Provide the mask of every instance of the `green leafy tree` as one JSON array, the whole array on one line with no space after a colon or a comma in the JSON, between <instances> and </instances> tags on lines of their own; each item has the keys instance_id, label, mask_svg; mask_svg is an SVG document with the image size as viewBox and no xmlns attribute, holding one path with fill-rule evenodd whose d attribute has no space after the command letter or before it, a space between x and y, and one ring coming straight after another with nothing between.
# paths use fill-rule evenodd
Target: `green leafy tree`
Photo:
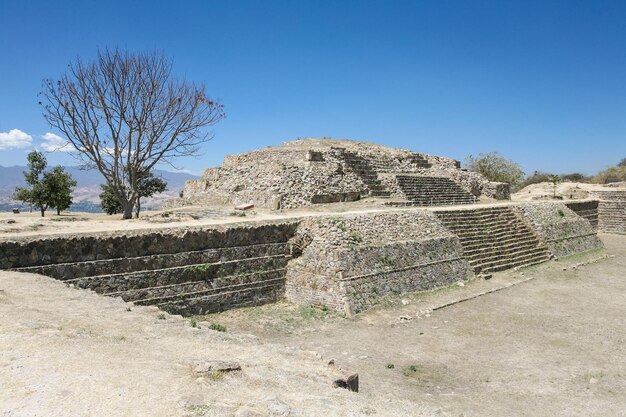
<instances>
[{"instance_id":1,"label":"green leafy tree","mask_svg":"<svg viewBox=\"0 0 626 417\"><path fill-rule=\"evenodd\" d=\"M524 173L518 163L507 159L496 151L489 153L482 153L475 157L471 155L466 158L466 164L469 170L480 173L486 178L491 181L504 182L514 185L519 184L524 176Z\"/></svg>"},{"instance_id":2,"label":"green leafy tree","mask_svg":"<svg viewBox=\"0 0 626 417\"><path fill-rule=\"evenodd\" d=\"M62 166L56 166L51 171L44 174L44 182L49 194L49 206L57 209L57 215L60 215L61 211L68 209L72 203L72 192L77 183L71 176L70 174L66 172Z\"/></svg>"},{"instance_id":3,"label":"green leafy tree","mask_svg":"<svg viewBox=\"0 0 626 417\"><path fill-rule=\"evenodd\" d=\"M562 176L553 174L553 175L550 176L550 181L553 185L553 197L556 198L556 193L558 184L562 181L561 177Z\"/></svg>"},{"instance_id":4,"label":"green leafy tree","mask_svg":"<svg viewBox=\"0 0 626 417\"><path fill-rule=\"evenodd\" d=\"M162 192L166 190L167 184L164 180L149 173L149 175L139 180L139 195L136 201L135 210L135 215L138 219L141 208L140 202L142 197L152 197L154 194ZM110 215L121 213L123 212L123 206L113 189L107 184L101 185L102 193L100 194L101 206L106 213Z\"/></svg>"},{"instance_id":5,"label":"green leafy tree","mask_svg":"<svg viewBox=\"0 0 626 417\"><path fill-rule=\"evenodd\" d=\"M66 172L62 166L56 166L50 172L45 172L47 161L43 153L34 150L27 155L27 165L29 170L24 172L26 183L30 186L26 188L17 187L14 196L16 200L24 202L39 209L43 218L45 216L45 212L49 207L53 207L57 209L57 214L71 206L72 202L72 193L73 189L77 184L70 174Z\"/></svg>"},{"instance_id":6,"label":"green leafy tree","mask_svg":"<svg viewBox=\"0 0 626 417\"><path fill-rule=\"evenodd\" d=\"M103 211L109 215L117 214L123 212L123 207L117 196L111 187L107 184L101 185L102 193L99 195Z\"/></svg>"},{"instance_id":7,"label":"green leafy tree","mask_svg":"<svg viewBox=\"0 0 626 417\"><path fill-rule=\"evenodd\" d=\"M45 156L41 152L33 151L27 155L27 166L29 170L24 172L25 180L29 187L27 188L16 187L14 196L16 200L21 201L39 209L43 218L45 216L45 212L49 206L50 198L50 191L46 184L44 177L44 173L47 163Z\"/></svg>"},{"instance_id":8,"label":"green leafy tree","mask_svg":"<svg viewBox=\"0 0 626 417\"><path fill-rule=\"evenodd\" d=\"M156 177L151 172L145 177L141 178L139 181L139 191L135 208L135 217L138 218L140 213L141 205L141 197L152 197L154 194L163 192L166 190L167 184L162 178Z\"/></svg>"}]
</instances>

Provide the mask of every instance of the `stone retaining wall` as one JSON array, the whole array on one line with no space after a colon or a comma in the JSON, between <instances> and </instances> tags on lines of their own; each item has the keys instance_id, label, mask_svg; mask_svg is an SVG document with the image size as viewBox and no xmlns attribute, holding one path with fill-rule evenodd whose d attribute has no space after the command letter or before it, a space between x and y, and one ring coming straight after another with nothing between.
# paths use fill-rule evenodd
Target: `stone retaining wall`
<instances>
[{"instance_id":1,"label":"stone retaining wall","mask_svg":"<svg viewBox=\"0 0 626 417\"><path fill-rule=\"evenodd\" d=\"M599 201L595 200L588 200L584 201L574 201L566 202L565 205L571 210L581 217L589 221L592 227L596 230L598 229L599 213L598 214Z\"/></svg>"},{"instance_id":2,"label":"stone retaining wall","mask_svg":"<svg viewBox=\"0 0 626 417\"><path fill-rule=\"evenodd\" d=\"M548 247L554 256L558 257L603 247L602 243L597 236L596 231L588 220L578 215L563 203L545 202L543 203L525 203L517 206L518 210L539 237Z\"/></svg>"},{"instance_id":3,"label":"stone retaining wall","mask_svg":"<svg viewBox=\"0 0 626 417\"><path fill-rule=\"evenodd\" d=\"M81 262L119 258L130 258L161 254L175 254L213 248L219 248L283 242L289 239L297 227L297 222L275 222L236 224L222 227L216 226L209 229L195 228L178 228L148 231L134 231L96 234L56 235L44 238L25 238L17 240L0 241L0 269L19 268L55 264Z\"/></svg>"},{"instance_id":4,"label":"stone retaining wall","mask_svg":"<svg viewBox=\"0 0 626 417\"><path fill-rule=\"evenodd\" d=\"M287 275L286 297L290 301L327 307L348 314L365 310L387 295L433 288L464 280L470 274L467 261L462 257L462 250L458 239L444 228L430 211L417 211L338 216L303 220L297 231L294 244L301 247L302 254L290 262Z\"/></svg>"},{"instance_id":5,"label":"stone retaining wall","mask_svg":"<svg viewBox=\"0 0 626 417\"><path fill-rule=\"evenodd\" d=\"M179 228L86 235L53 236L40 239L30 238L0 242L0 264L2 269L10 268L26 272L42 273L75 285L145 305L156 305L168 311L183 314L201 314L276 301L283 297L297 303L327 307L350 315L370 308L384 296L444 286L471 277L468 259L471 255L464 252L459 236L446 227L433 211L423 209L351 214L341 214L284 221L244 223L206 228ZM497 222L501 228L509 225L499 216L486 215L497 209L514 211L529 224L532 230L558 257L603 246L589 222L562 203L526 203L518 205L492 206L460 210L481 213L483 220Z\"/></svg>"}]
</instances>

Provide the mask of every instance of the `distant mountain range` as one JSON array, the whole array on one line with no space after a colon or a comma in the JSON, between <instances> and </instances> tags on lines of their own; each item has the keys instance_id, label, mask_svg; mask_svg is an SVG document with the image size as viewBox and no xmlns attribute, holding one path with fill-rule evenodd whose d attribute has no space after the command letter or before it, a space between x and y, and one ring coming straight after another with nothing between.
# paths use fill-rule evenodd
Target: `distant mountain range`
<instances>
[{"instance_id":1,"label":"distant mountain range","mask_svg":"<svg viewBox=\"0 0 626 417\"><path fill-rule=\"evenodd\" d=\"M73 197L74 203L70 210L76 211L101 212L99 196L101 192L100 184L106 183L103 177L97 170L83 170L79 167L69 166L65 171L71 174L78 184L74 190ZM28 208L18 202L14 201L12 197L16 187L26 187L23 172L28 169L24 166L16 166L8 167L0 166L0 211L6 211L16 207L24 210ZM198 178L191 174L161 170L153 170L154 174L167 182L167 190L149 199L142 199L142 208L151 209L158 209L163 200L177 197L184 187L185 181Z\"/></svg>"}]
</instances>

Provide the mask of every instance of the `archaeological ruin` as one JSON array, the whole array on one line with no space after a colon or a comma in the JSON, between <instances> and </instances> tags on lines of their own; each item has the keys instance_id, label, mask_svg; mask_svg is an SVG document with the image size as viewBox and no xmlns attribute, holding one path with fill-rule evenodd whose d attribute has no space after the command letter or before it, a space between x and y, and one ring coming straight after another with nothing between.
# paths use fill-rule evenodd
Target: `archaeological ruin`
<instances>
[{"instance_id":1,"label":"archaeological ruin","mask_svg":"<svg viewBox=\"0 0 626 417\"><path fill-rule=\"evenodd\" d=\"M463 170L456 160L360 142L317 139L304 139L244 154L225 157L223 167L207 169L201 179L189 182L181 198L168 204L173 207L253 205L276 215L274 219L234 218L226 224L185 227L170 226L158 229L39 237L3 238L0 242L0 269L40 273L73 285L143 305L155 305L173 314L194 315L274 302L280 300L328 308L349 316L370 308L386 296L436 288L511 268L522 267L602 247L596 232L626 233L626 191L614 189L600 192L581 200L510 202L508 184L489 182L479 174ZM324 212L289 212L317 205L325 206Z\"/></svg>"},{"instance_id":2,"label":"archaeological ruin","mask_svg":"<svg viewBox=\"0 0 626 417\"><path fill-rule=\"evenodd\" d=\"M180 200L170 204L253 204L258 207L275 208L292 208L324 203L354 201L364 197L388 198L384 205L426 206L476 203L481 195L497 199L509 199L509 184L489 182L479 174L462 170L459 161L447 158L391 148L375 144L345 140L321 139L300 139L275 147L270 147L243 154L226 156L221 167L207 169L199 180L189 181Z\"/></svg>"}]
</instances>

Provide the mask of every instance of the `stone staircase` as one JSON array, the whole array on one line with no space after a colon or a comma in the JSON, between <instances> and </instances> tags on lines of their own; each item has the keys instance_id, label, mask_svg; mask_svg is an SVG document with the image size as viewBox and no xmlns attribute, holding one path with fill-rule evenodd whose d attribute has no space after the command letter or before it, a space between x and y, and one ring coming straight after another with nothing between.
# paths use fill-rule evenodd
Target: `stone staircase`
<instances>
[{"instance_id":1,"label":"stone staircase","mask_svg":"<svg viewBox=\"0 0 626 417\"><path fill-rule=\"evenodd\" d=\"M366 185L369 191L369 195L373 197L389 197L391 192L383 186L381 180L379 180L376 168L371 162L354 152L344 150L341 154L341 158L349 170L357 175Z\"/></svg>"},{"instance_id":2,"label":"stone staircase","mask_svg":"<svg viewBox=\"0 0 626 417\"><path fill-rule=\"evenodd\" d=\"M408 202L395 202L391 205L420 206L426 206L449 205L472 204L476 202L476 198L451 179L444 177L416 176L406 175L396 175L396 180L405 197Z\"/></svg>"},{"instance_id":3,"label":"stone staircase","mask_svg":"<svg viewBox=\"0 0 626 417\"><path fill-rule=\"evenodd\" d=\"M607 191L597 192L596 194L600 199L598 207L598 229L603 232L612 233L626 234L626 190L616 190L614 191Z\"/></svg>"},{"instance_id":4,"label":"stone staircase","mask_svg":"<svg viewBox=\"0 0 626 417\"><path fill-rule=\"evenodd\" d=\"M286 266L290 258L288 244L284 242L210 249L124 258L120 258L20 268L14 269L18 271L44 274L81 288L90 289L104 295L117 296L140 305L155 305L173 314L192 315L223 311L231 308L263 304L276 301L284 294Z\"/></svg>"},{"instance_id":5,"label":"stone staircase","mask_svg":"<svg viewBox=\"0 0 626 417\"><path fill-rule=\"evenodd\" d=\"M499 271L515 267L531 265L549 260L551 255L546 245L542 243L525 222L508 207L493 207L470 210L445 210L437 211L436 215L448 229L459 237L465 257L469 262L475 273L485 273Z\"/></svg>"}]
</instances>

